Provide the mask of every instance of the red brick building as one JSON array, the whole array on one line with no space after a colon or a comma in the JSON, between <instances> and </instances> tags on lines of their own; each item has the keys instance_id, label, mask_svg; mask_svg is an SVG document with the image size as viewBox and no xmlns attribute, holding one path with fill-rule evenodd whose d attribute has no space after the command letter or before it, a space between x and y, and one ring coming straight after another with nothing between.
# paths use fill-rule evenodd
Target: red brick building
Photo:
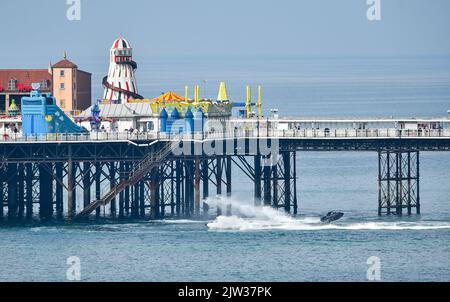
<instances>
[{"instance_id":1,"label":"red brick building","mask_svg":"<svg viewBox=\"0 0 450 302\"><path fill-rule=\"evenodd\" d=\"M29 95L32 83L40 83L42 93L52 93L55 97L58 105L64 111L70 114L74 114L87 108L91 105L91 74L78 69L77 65L68 60L65 54L64 59L46 69L0 69L0 116L7 113L12 100L15 100L16 105L20 108L21 97Z\"/></svg>"},{"instance_id":2,"label":"red brick building","mask_svg":"<svg viewBox=\"0 0 450 302\"><path fill-rule=\"evenodd\" d=\"M20 106L21 97L28 95L31 89L31 83L40 83L42 92L47 93L52 91L52 75L50 74L48 69L5 69L0 71L0 114L3 114L7 112L11 101L14 99L17 106Z\"/></svg>"}]
</instances>

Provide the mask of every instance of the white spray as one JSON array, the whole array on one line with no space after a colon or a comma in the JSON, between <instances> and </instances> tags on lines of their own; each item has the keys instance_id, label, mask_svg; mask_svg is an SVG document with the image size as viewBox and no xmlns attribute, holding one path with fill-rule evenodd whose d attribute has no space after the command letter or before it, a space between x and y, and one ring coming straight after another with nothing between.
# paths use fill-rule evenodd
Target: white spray
<instances>
[{"instance_id":1,"label":"white spray","mask_svg":"<svg viewBox=\"0 0 450 302\"><path fill-rule=\"evenodd\" d=\"M450 229L450 222L427 222L423 221L415 222L404 222L400 221L390 222L384 222L380 221L370 222L351 223L344 220L330 224L321 223L320 217L306 217L302 216L298 218L286 214L282 209L278 210L271 207L255 206L244 201L231 198L211 198L206 201L211 207L220 207L224 209L230 204L232 208L232 216L220 216L206 225L211 230L240 231L275 230L372 230L417 230L440 229Z\"/></svg>"}]
</instances>

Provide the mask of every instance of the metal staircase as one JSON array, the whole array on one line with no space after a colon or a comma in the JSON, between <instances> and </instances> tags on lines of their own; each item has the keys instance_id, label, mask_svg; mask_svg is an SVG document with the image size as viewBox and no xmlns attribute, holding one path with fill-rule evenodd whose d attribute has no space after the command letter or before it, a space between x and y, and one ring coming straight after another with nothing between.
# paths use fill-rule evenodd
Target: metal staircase
<instances>
[{"instance_id":1,"label":"metal staircase","mask_svg":"<svg viewBox=\"0 0 450 302\"><path fill-rule=\"evenodd\" d=\"M146 156L143 160L136 165L132 171L128 174L128 178L122 181L116 185L105 195L99 200L94 201L88 205L79 213L75 217L75 219L79 219L87 216L99 207L105 205L109 203L121 192L127 187L135 185L138 182L153 168L159 166L162 162L171 152L171 143L167 143L156 153L151 153Z\"/></svg>"}]
</instances>

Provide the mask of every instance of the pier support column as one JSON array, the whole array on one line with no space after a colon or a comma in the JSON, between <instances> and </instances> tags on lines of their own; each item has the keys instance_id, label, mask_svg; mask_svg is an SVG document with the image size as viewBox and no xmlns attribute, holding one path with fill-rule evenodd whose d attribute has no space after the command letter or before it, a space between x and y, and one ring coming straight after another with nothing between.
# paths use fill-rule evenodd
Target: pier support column
<instances>
[{"instance_id":1,"label":"pier support column","mask_svg":"<svg viewBox=\"0 0 450 302\"><path fill-rule=\"evenodd\" d=\"M64 179L63 176L63 164L61 163L56 163L55 166L56 187L55 195L56 211L56 215L57 219L62 219L64 214L62 213L64 212L63 205L63 186L62 184Z\"/></svg>"},{"instance_id":2,"label":"pier support column","mask_svg":"<svg viewBox=\"0 0 450 302\"><path fill-rule=\"evenodd\" d=\"M171 189L170 200L171 217L174 217L175 215L175 190L175 165L174 161L170 161L170 185Z\"/></svg>"},{"instance_id":3,"label":"pier support column","mask_svg":"<svg viewBox=\"0 0 450 302\"><path fill-rule=\"evenodd\" d=\"M17 187L18 183L17 172L17 164L8 164L7 167L7 174L8 196L7 200L8 206L8 219L13 220L17 218L18 210L18 194Z\"/></svg>"},{"instance_id":4,"label":"pier support column","mask_svg":"<svg viewBox=\"0 0 450 302\"><path fill-rule=\"evenodd\" d=\"M139 192L140 192L138 183L136 183L133 187L133 194L131 206L131 215L133 219L135 219L139 218Z\"/></svg>"},{"instance_id":5,"label":"pier support column","mask_svg":"<svg viewBox=\"0 0 450 302\"><path fill-rule=\"evenodd\" d=\"M165 186L168 186L167 181L168 183L165 166L161 166L158 170L158 179L157 200L159 200L159 213L161 218L165 217L165 209L167 200L166 199L171 197L166 194Z\"/></svg>"},{"instance_id":6,"label":"pier support column","mask_svg":"<svg viewBox=\"0 0 450 302\"><path fill-rule=\"evenodd\" d=\"M100 162L96 162L95 165L95 198L96 200L100 200L101 198L101 180L102 166ZM99 206L96 210L96 219L99 219L100 217L100 208Z\"/></svg>"},{"instance_id":7,"label":"pier support column","mask_svg":"<svg viewBox=\"0 0 450 302\"><path fill-rule=\"evenodd\" d=\"M41 219L46 220L51 219L53 212L52 187L53 175L51 174L52 168L52 164L46 163L40 163L39 166L39 215Z\"/></svg>"},{"instance_id":8,"label":"pier support column","mask_svg":"<svg viewBox=\"0 0 450 302\"><path fill-rule=\"evenodd\" d=\"M222 193L222 162L221 158L217 158L216 161L216 193L219 198L221 197ZM217 216L221 216L222 214L222 209L218 204L217 209Z\"/></svg>"},{"instance_id":9,"label":"pier support column","mask_svg":"<svg viewBox=\"0 0 450 302\"><path fill-rule=\"evenodd\" d=\"M272 168L272 206L277 209L278 209L279 205L278 192L278 163L276 163Z\"/></svg>"},{"instance_id":10,"label":"pier support column","mask_svg":"<svg viewBox=\"0 0 450 302\"><path fill-rule=\"evenodd\" d=\"M267 159L264 159L263 176L263 201L265 206L270 206L271 204L271 182L270 184L271 178L271 170L272 168L269 163Z\"/></svg>"},{"instance_id":11,"label":"pier support column","mask_svg":"<svg viewBox=\"0 0 450 302\"><path fill-rule=\"evenodd\" d=\"M177 217L180 217L182 213L181 214L181 209L182 195L181 197L182 191L182 187L181 189L182 183L182 178L183 172L182 165L181 161L177 160L175 163L175 209Z\"/></svg>"},{"instance_id":12,"label":"pier support column","mask_svg":"<svg viewBox=\"0 0 450 302\"><path fill-rule=\"evenodd\" d=\"M137 184L139 184L139 217L142 219L146 218L145 217L145 182L143 181L141 181Z\"/></svg>"},{"instance_id":13,"label":"pier support column","mask_svg":"<svg viewBox=\"0 0 450 302\"><path fill-rule=\"evenodd\" d=\"M402 216L403 208L403 201L404 201L402 197L403 191L403 179L402 162L403 158L402 157L402 153L398 152L395 154L396 158L396 163L395 184L396 196L395 201L395 205L396 215L401 216Z\"/></svg>"},{"instance_id":14,"label":"pier support column","mask_svg":"<svg viewBox=\"0 0 450 302\"><path fill-rule=\"evenodd\" d=\"M277 209L283 209L288 213L297 214L297 207L296 156L296 150L286 150L281 152L277 158L265 159L264 162L265 166L262 168L264 176L263 183L264 205L267 206L271 205L273 207ZM256 162L255 173L255 182L259 178L257 170L261 171L261 168L257 169L258 162ZM261 183L260 179L257 183Z\"/></svg>"},{"instance_id":15,"label":"pier support column","mask_svg":"<svg viewBox=\"0 0 450 302\"><path fill-rule=\"evenodd\" d=\"M378 152L378 186L379 190L378 203L378 215L385 213L388 215L394 211L396 215L401 216L405 207L409 216L412 212L412 208L416 208L416 213L420 215L419 176L419 152L407 150L383 150Z\"/></svg>"},{"instance_id":16,"label":"pier support column","mask_svg":"<svg viewBox=\"0 0 450 302\"><path fill-rule=\"evenodd\" d=\"M4 171L3 166L0 166L0 219L2 219L4 215L4 183L5 175Z\"/></svg>"},{"instance_id":17,"label":"pier support column","mask_svg":"<svg viewBox=\"0 0 450 302\"><path fill-rule=\"evenodd\" d=\"M76 166L70 156L69 158L67 170L68 185L67 186L67 197L68 215L69 219L73 219L76 213Z\"/></svg>"},{"instance_id":18,"label":"pier support column","mask_svg":"<svg viewBox=\"0 0 450 302\"><path fill-rule=\"evenodd\" d=\"M123 219L124 217L124 191L122 190L119 194L119 219ZM125 167L125 163L121 161L119 165L119 180L120 182L124 181L125 177L124 176Z\"/></svg>"},{"instance_id":19,"label":"pier support column","mask_svg":"<svg viewBox=\"0 0 450 302\"><path fill-rule=\"evenodd\" d=\"M116 171L115 162L110 162L109 165L109 174L110 190L113 190L116 184ZM116 206L116 199L115 197L111 200L110 205L110 213L112 218L115 218L117 213Z\"/></svg>"},{"instance_id":20,"label":"pier support column","mask_svg":"<svg viewBox=\"0 0 450 302\"><path fill-rule=\"evenodd\" d=\"M153 168L150 172L150 219L154 220L159 218L159 206L157 198L157 188L158 184L157 179L157 175L158 171L157 168Z\"/></svg>"},{"instance_id":21,"label":"pier support column","mask_svg":"<svg viewBox=\"0 0 450 302\"><path fill-rule=\"evenodd\" d=\"M254 178L254 200L255 206L260 206L261 204L261 176L262 172L261 163L261 156L257 154L254 158L255 177Z\"/></svg>"},{"instance_id":22,"label":"pier support column","mask_svg":"<svg viewBox=\"0 0 450 302\"><path fill-rule=\"evenodd\" d=\"M200 216L200 182L201 176L200 165L200 161L199 157L195 157L195 165L194 169L195 169L194 189L194 208L195 216L198 217Z\"/></svg>"},{"instance_id":23,"label":"pier support column","mask_svg":"<svg viewBox=\"0 0 450 302\"><path fill-rule=\"evenodd\" d=\"M128 216L130 215L130 186L127 186L124 191L124 207L125 215ZM127 179L128 179L128 177L130 169L130 163L125 163L124 170L125 168L125 173L124 178Z\"/></svg>"},{"instance_id":24,"label":"pier support column","mask_svg":"<svg viewBox=\"0 0 450 302\"><path fill-rule=\"evenodd\" d=\"M202 162L201 168L202 168L201 174L202 182L202 190L203 200L207 200L209 197L209 172L208 161L209 160L205 159ZM203 202L203 216L207 216L208 214L209 209L209 205L205 202Z\"/></svg>"},{"instance_id":25,"label":"pier support column","mask_svg":"<svg viewBox=\"0 0 450 302\"><path fill-rule=\"evenodd\" d=\"M287 213L291 213L291 197L292 199L291 192L291 154L288 152L284 152L282 155L283 159L284 169L284 208Z\"/></svg>"},{"instance_id":26,"label":"pier support column","mask_svg":"<svg viewBox=\"0 0 450 302\"><path fill-rule=\"evenodd\" d=\"M297 191L297 162L296 151L293 151L292 158L292 168L291 172L293 176L293 189L291 192L293 191L292 201L293 203L293 214L297 216L298 210Z\"/></svg>"},{"instance_id":27,"label":"pier support column","mask_svg":"<svg viewBox=\"0 0 450 302\"><path fill-rule=\"evenodd\" d=\"M19 164L18 167L18 182L19 180L18 189L18 218L21 219L24 217L25 205L25 168L24 164Z\"/></svg>"},{"instance_id":28,"label":"pier support column","mask_svg":"<svg viewBox=\"0 0 450 302\"><path fill-rule=\"evenodd\" d=\"M88 162L84 162L83 165L83 203L84 207L87 207L91 202L91 164Z\"/></svg>"},{"instance_id":29,"label":"pier support column","mask_svg":"<svg viewBox=\"0 0 450 302\"><path fill-rule=\"evenodd\" d=\"M225 170L226 180L226 184L227 198L230 198L232 194L232 161L231 156L227 156L225 160L225 166L226 172ZM231 216L232 214L232 206L231 204L227 204L226 214L227 216Z\"/></svg>"},{"instance_id":30,"label":"pier support column","mask_svg":"<svg viewBox=\"0 0 450 302\"><path fill-rule=\"evenodd\" d=\"M186 217L191 217L194 212L194 194L195 196L194 189L194 185L195 171L194 162L191 160L185 160L185 187L184 185L185 193L184 208L185 212L184 213Z\"/></svg>"}]
</instances>

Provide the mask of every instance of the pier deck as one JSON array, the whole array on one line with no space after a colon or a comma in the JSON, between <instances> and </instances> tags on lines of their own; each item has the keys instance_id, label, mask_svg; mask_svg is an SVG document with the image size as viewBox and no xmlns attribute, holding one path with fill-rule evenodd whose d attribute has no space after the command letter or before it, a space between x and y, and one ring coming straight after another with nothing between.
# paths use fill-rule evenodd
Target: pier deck
<instances>
[{"instance_id":1,"label":"pier deck","mask_svg":"<svg viewBox=\"0 0 450 302\"><path fill-rule=\"evenodd\" d=\"M166 217L201 217L208 214L208 206L204 201L211 195L232 195L232 168L237 167L253 181L255 204L276 207L294 214L298 213L296 153L300 151L369 151L378 153L378 182L379 188L378 213L402 215L404 210L411 215L414 208L420 214L420 169L419 152L424 151L450 151L450 138L449 119L414 120L300 120L232 120L227 131L209 131L191 134L141 133L127 133L51 134L43 136L29 136L15 135L4 137L0 145L0 216L13 220L34 217L37 210L41 219L100 217L104 212L109 218L162 219ZM149 162L149 155L156 154L169 145L172 150ZM232 210L228 207L216 210L218 215ZM421 126L411 130L414 122Z\"/></svg>"}]
</instances>

